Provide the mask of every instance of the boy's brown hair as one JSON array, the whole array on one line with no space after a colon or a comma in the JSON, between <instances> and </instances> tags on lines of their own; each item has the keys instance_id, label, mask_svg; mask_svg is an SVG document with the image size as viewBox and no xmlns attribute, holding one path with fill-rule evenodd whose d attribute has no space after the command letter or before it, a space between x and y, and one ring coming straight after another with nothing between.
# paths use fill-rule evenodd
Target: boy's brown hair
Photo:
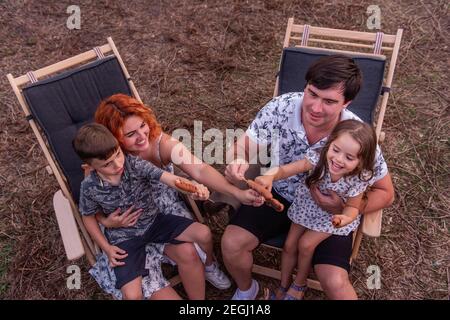
<instances>
[{"instance_id":1,"label":"boy's brown hair","mask_svg":"<svg viewBox=\"0 0 450 320\"><path fill-rule=\"evenodd\" d=\"M110 158L115 153L119 147L119 143L112 133L103 125L95 123L91 123L83 126L79 129L75 137L72 142L73 147L75 151L82 160L87 163L90 164L93 159L106 160Z\"/></svg>"}]
</instances>

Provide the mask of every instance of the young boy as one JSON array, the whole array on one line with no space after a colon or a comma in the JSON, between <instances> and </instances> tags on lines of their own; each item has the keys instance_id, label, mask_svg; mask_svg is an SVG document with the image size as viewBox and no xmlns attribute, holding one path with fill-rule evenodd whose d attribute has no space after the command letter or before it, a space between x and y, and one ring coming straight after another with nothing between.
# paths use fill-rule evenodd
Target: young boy
<instances>
[{"instance_id":1,"label":"young boy","mask_svg":"<svg viewBox=\"0 0 450 320\"><path fill-rule=\"evenodd\" d=\"M156 167L147 161L123 153L117 140L107 128L99 124L89 124L81 127L73 141L73 147L85 164L92 169L91 173L82 181L81 186L79 208L83 217L83 221L89 233L102 250L106 253L117 279L116 288L121 290L125 299L142 298L141 286L142 276L149 273L145 268L145 246L149 243L169 243L196 242L206 253L206 268L218 268L213 259L213 247L211 231L208 227L187 218L168 214L159 214L154 203L149 180L157 180L175 188L175 181L181 178ZM133 205L144 210L142 214L134 226L124 228L105 229L105 236L101 231L95 217L96 212L102 211L107 216L119 207L124 211Z\"/></svg>"}]
</instances>

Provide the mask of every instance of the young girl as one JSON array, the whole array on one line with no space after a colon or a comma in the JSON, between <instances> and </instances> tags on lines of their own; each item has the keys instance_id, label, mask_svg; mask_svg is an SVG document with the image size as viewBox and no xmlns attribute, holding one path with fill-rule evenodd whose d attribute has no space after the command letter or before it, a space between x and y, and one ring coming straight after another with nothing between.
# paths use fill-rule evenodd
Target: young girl
<instances>
[{"instance_id":1,"label":"young girl","mask_svg":"<svg viewBox=\"0 0 450 320\"><path fill-rule=\"evenodd\" d=\"M306 290L306 281L314 251L318 244L333 234L340 235L347 235L359 226L359 207L365 191L373 174L373 167L376 150L376 136L373 128L369 125L356 120L346 120L339 123L333 131L319 155L313 150L308 150L304 159L279 167L272 168L263 176L258 177L254 180L270 190L274 180L279 180L314 169L310 175L306 178L305 183L301 183L296 192L295 198L288 211L288 216L292 222L283 250L281 268L282 277L280 290L284 293L284 300L293 300L302 299ZM321 192L326 194L328 189L334 191L345 201L345 206L341 214L333 215L321 209L312 199L309 189L313 185L317 185ZM291 282L291 274L297 263L297 274L293 283L286 289Z\"/></svg>"}]
</instances>

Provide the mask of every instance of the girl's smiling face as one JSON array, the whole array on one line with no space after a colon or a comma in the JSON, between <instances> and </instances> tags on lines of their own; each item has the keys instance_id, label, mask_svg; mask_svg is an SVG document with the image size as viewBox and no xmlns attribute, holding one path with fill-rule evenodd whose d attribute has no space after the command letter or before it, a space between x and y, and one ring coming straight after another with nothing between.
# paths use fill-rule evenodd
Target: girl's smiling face
<instances>
[{"instance_id":1,"label":"girl's smiling face","mask_svg":"<svg viewBox=\"0 0 450 320\"><path fill-rule=\"evenodd\" d=\"M331 143L327 153L327 162L329 170L333 177L338 179L353 172L358 166L360 161L359 157L359 153L361 148L360 144L348 133L342 133L333 141Z\"/></svg>"}]
</instances>

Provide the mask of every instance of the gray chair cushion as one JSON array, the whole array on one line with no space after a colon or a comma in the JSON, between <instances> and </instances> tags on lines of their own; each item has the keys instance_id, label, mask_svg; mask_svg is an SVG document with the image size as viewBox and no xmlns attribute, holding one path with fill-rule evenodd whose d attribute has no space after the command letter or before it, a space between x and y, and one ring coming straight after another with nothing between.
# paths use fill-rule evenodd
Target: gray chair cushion
<instances>
[{"instance_id":1,"label":"gray chair cushion","mask_svg":"<svg viewBox=\"0 0 450 320\"><path fill-rule=\"evenodd\" d=\"M80 184L83 178L81 167L81 161L73 149L72 141L77 131L82 125L93 121L94 114L100 102L111 95L117 93L131 94L131 90L116 58L111 56L55 76L30 85L22 90L33 115L43 130L56 159L68 181L74 200L78 203Z\"/></svg>"},{"instance_id":2,"label":"gray chair cushion","mask_svg":"<svg viewBox=\"0 0 450 320\"><path fill-rule=\"evenodd\" d=\"M363 77L363 83L360 91L348 108L366 122L372 123L374 113L381 90L383 79L385 64L385 59L376 57L367 57L355 54L356 55L350 55L361 69ZM303 91L306 85L305 76L308 68L312 62L321 57L333 54L332 52L320 49L303 47L297 48L290 47L283 50L279 73L279 95L290 92Z\"/></svg>"}]
</instances>

